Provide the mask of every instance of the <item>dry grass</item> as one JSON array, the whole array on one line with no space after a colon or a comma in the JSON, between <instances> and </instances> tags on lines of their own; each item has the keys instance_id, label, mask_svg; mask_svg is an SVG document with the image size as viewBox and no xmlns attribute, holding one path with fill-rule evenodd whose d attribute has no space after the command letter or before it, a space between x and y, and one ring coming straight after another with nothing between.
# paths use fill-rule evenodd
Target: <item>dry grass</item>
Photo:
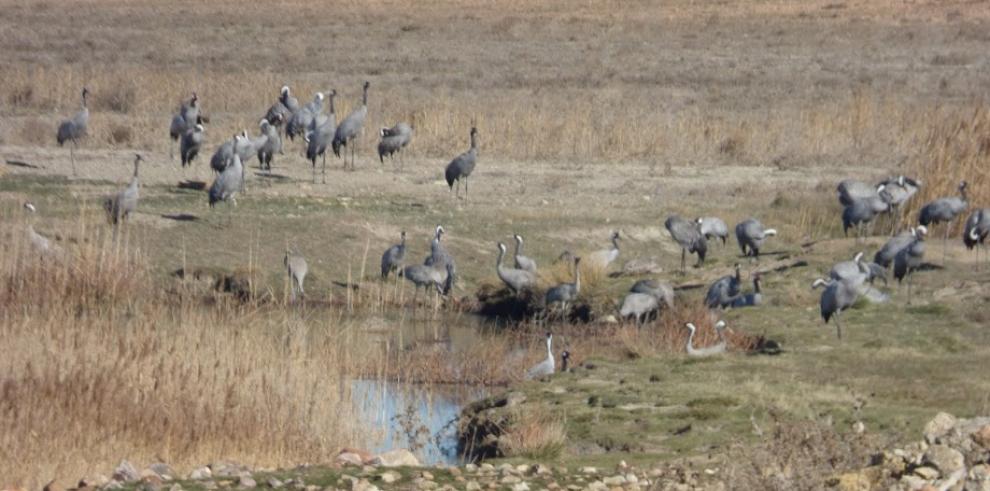
<instances>
[{"instance_id":1,"label":"dry grass","mask_svg":"<svg viewBox=\"0 0 990 491\"><path fill-rule=\"evenodd\" d=\"M6 481L36 488L51 478L73 478L108 470L123 457L142 465L162 459L182 469L223 457L267 466L319 461L354 438L353 415L345 375L352 356L360 357L361 345L348 337L348 329L304 319L291 310L267 310L225 301L206 309L197 301L175 302L150 279L138 249L89 231L93 221L81 220L80 243L69 247L59 259L40 258L25 244L23 224L7 229L0 246L6 252L0 265L0 301L4 313L0 319L0 335L4 340L4 355L0 362L0 473Z\"/></svg>"},{"instance_id":2,"label":"dry grass","mask_svg":"<svg viewBox=\"0 0 990 491\"><path fill-rule=\"evenodd\" d=\"M916 223L918 212L925 203L938 198L958 195L957 187L962 179L968 182L967 194L971 207L984 207L990 204L990 179L986 170L990 167L990 114L985 104L979 103L965 111L932 111L927 118L930 122L929 133L923 141L916 156L910 162L911 175L923 180L923 187L905 211L910 223ZM952 231L953 235L960 233L965 222L965 216L955 221Z\"/></svg>"},{"instance_id":3,"label":"dry grass","mask_svg":"<svg viewBox=\"0 0 990 491\"><path fill-rule=\"evenodd\" d=\"M566 438L565 424L559 418L548 411L538 411L528 410L519 412L512 420L512 426L499 436L499 446L505 457L519 457L542 462L558 458L564 449Z\"/></svg>"}]
</instances>

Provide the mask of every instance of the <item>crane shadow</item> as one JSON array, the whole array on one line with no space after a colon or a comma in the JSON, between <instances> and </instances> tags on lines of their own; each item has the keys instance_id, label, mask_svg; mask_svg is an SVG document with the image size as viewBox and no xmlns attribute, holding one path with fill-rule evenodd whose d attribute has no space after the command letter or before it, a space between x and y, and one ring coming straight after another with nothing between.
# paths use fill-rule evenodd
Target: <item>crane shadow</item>
<instances>
[{"instance_id":1,"label":"crane shadow","mask_svg":"<svg viewBox=\"0 0 990 491\"><path fill-rule=\"evenodd\" d=\"M177 221L184 222L192 222L200 220L199 216L183 213L177 214L162 214L161 218Z\"/></svg>"},{"instance_id":2,"label":"crane shadow","mask_svg":"<svg viewBox=\"0 0 990 491\"><path fill-rule=\"evenodd\" d=\"M26 162L18 160L7 159L5 162L6 164L11 166L18 167L36 169L43 169L43 167L36 165L30 164Z\"/></svg>"},{"instance_id":3,"label":"crane shadow","mask_svg":"<svg viewBox=\"0 0 990 491\"><path fill-rule=\"evenodd\" d=\"M181 189L200 191L205 190L207 185L204 181L185 180L178 183L178 188Z\"/></svg>"},{"instance_id":4,"label":"crane shadow","mask_svg":"<svg viewBox=\"0 0 990 491\"><path fill-rule=\"evenodd\" d=\"M927 262L924 262L915 269L918 271L935 271L944 270L945 268L944 266Z\"/></svg>"},{"instance_id":5,"label":"crane shadow","mask_svg":"<svg viewBox=\"0 0 990 491\"><path fill-rule=\"evenodd\" d=\"M257 177L266 179L270 179L280 181L285 181L290 179L290 177L285 175L269 173L264 171L257 171L253 173Z\"/></svg>"}]
</instances>

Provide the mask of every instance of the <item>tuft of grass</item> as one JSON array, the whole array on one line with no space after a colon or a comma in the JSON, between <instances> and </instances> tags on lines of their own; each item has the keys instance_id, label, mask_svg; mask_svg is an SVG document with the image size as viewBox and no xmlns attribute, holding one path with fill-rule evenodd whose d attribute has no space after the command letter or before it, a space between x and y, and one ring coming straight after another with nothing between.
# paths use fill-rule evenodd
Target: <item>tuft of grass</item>
<instances>
[{"instance_id":1,"label":"tuft of grass","mask_svg":"<svg viewBox=\"0 0 990 491\"><path fill-rule=\"evenodd\" d=\"M551 461L559 458L564 450L567 438L564 423L557 417L546 411L528 410L516 415L511 426L499 438L499 447L503 452L505 457L519 457L539 462Z\"/></svg>"}]
</instances>

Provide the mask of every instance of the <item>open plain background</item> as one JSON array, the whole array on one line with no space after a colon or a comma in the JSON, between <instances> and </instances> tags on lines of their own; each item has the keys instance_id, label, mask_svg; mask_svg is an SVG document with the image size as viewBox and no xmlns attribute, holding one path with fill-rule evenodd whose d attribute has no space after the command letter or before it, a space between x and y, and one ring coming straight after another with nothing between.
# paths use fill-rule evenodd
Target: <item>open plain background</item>
<instances>
[{"instance_id":1,"label":"open plain background","mask_svg":"<svg viewBox=\"0 0 990 491\"><path fill-rule=\"evenodd\" d=\"M850 338L840 345L817 317L817 297L806 287L833 262L880 246L883 236L858 245L842 236L834 185L846 176L870 180L900 174L917 175L926 185L907 213L929 198L952 194L959 179L969 179L974 205L990 205L990 123L985 102L990 86L990 6L981 1L523 1L278 1L80 0L71 2L0 0L0 160L0 224L7 253L2 337L0 373L0 479L35 487L52 478L106 471L121 458L167 459L182 468L222 456L276 466L319 460L359 432L335 412L308 389L344 394L335 383L355 373L360 355L339 346L343 335L305 334L297 350L275 333L299 319L239 310L217 314L193 310L183 317L147 298L175 287L167 273L183 267L249 271L258 287L281 297L284 287L281 259L287 243L308 257L311 298L350 302L348 283L372 280L380 252L406 229L412 258L425 257L434 225L444 224L461 273L458 297L494 283L495 242L518 232L527 237L527 253L547 265L565 249L581 253L603 248L612 229L623 232L623 259L657 256L667 271L676 269L679 250L662 228L667 214L720 215L731 225L752 214L782 232L772 252L807 259L810 267L770 277L765 286L775 300L760 312L730 314L738 330L784 337L797 352L774 361L734 358L724 364L676 365L662 398L673 400L691 393L730 397L721 442L751 439L749 420L782 412L795 419L861 418L895 436L914 431L939 407L967 414L988 413L987 381L973 370L989 363L986 276L973 268L975 257L953 239L946 268L919 278L921 305L905 310L903 298L849 313ZM247 187L236 209L208 209L204 192L177 188L179 181L211 181L208 158L219 144L243 128L251 133L284 84L304 103L317 91L338 90L338 120L356 105L364 80L370 81L369 114L354 173L329 157L328 184L314 184L299 142L286 142L271 176L249 165ZM111 296L113 308L85 317L67 307L32 312L39 300L15 293L21 262L10 259L25 218L19 206L27 199L39 206L34 228L68 246L106 241L99 199L129 181L133 153L143 153L142 202L125 233L139 271L132 282L111 282L144 301ZM168 123L179 102L195 90L209 119L205 149L189 170L169 157ZM82 86L92 90L90 134L76 153L79 176L72 178L68 150L54 144L56 123L76 111ZM467 201L449 196L442 167L467 147L471 124L479 128L480 157ZM411 122L416 131L401 168L374 155L378 127ZM738 262L732 241L715 249L708 267L671 281L711 280ZM704 451L710 442L626 445L649 458ZM336 310L310 330L360 330L366 322ZM121 318L154 331L162 315L176 322L171 334L119 336ZM620 294L627 281L602 280L587 293L599 299ZM571 439L601 437L575 407ZM93 394L118 390L123 383L135 395L104 400ZM202 338L206 327L237 340L228 344ZM182 385L195 372L200 395L192 397ZM851 407L863 398L875 398L865 417ZM187 412L172 407L176 394L192 398ZM646 376L656 367L639 363L626 370ZM535 332L528 359L539 360L539 334ZM145 434L134 425L159 426L163 417L169 424ZM543 283L568 277L561 267ZM227 394L222 401L206 400L208 392ZM316 365L331 375L306 373Z\"/></svg>"}]
</instances>

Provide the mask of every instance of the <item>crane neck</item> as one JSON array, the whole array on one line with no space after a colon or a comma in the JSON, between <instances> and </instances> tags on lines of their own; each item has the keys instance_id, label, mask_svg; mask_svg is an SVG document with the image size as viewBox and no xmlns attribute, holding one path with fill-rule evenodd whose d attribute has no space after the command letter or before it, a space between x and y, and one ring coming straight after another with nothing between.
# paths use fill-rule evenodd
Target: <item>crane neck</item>
<instances>
[{"instance_id":1,"label":"crane neck","mask_svg":"<svg viewBox=\"0 0 990 491\"><path fill-rule=\"evenodd\" d=\"M552 343L552 337L548 336L546 343L547 349L547 356L549 360L553 361L553 357L551 345Z\"/></svg>"},{"instance_id":2,"label":"crane neck","mask_svg":"<svg viewBox=\"0 0 990 491\"><path fill-rule=\"evenodd\" d=\"M613 236L612 239L613 250L619 250L618 236Z\"/></svg>"},{"instance_id":3,"label":"crane neck","mask_svg":"<svg viewBox=\"0 0 990 491\"><path fill-rule=\"evenodd\" d=\"M517 239L516 242L515 251L515 255L518 256L522 253L522 243L521 241Z\"/></svg>"},{"instance_id":4,"label":"crane neck","mask_svg":"<svg viewBox=\"0 0 990 491\"><path fill-rule=\"evenodd\" d=\"M574 267L575 269L575 289L576 293L580 293L581 283L581 279L580 268L578 263L575 263Z\"/></svg>"},{"instance_id":5,"label":"crane neck","mask_svg":"<svg viewBox=\"0 0 990 491\"><path fill-rule=\"evenodd\" d=\"M329 113L331 114L335 114L335 105L334 103L335 95L336 94L331 92L329 96Z\"/></svg>"},{"instance_id":6,"label":"crane neck","mask_svg":"<svg viewBox=\"0 0 990 491\"><path fill-rule=\"evenodd\" d=\"M759 294L761 293L761 289L760 285L761 281L758 277L754 279L754 293Z\"/></svg>"},{"instance_id":7,"label":"crane neck","mask_svg":"<svg viewBox=\"0 0 990 491\"><path fill-rule=\"evenodd\" d=\"M362 104L363 106L367 106L368 89L368 85L363 86L363 91Z\"/></svg>"},{"instance_id":8,"label":"crane neck","mask_svg":"<svg viewBox=\"0 0 990 491\"><path fill-rule=\"evenodd\" d=\"M475 149L477 148L476 135L473 131L470 136L471 148L471 149Z\"/></svg>"},{"instance_id":9,"label":"crane neck","mask_svg":"<svg viewBox=\"0 0 990 491\"><path fill-rule=\"evenodd\" d=\"M695 330L691 328L689 335L686 345L686 351L689 353L693 353L695 350L693 344L693 338L695 334Z\"/></svg>"},{"instance_id":10,"label":"crane neck","mask_svg":"<svg viewBox=\"0 0 990 491\"><path fill-rule=\"evenodd\" d=\"M496 266L498 270L501 270L502 266L503 257L505 253L504 249L500 247L499 252L497 258Z\"/></svg>"}]
</instances>

